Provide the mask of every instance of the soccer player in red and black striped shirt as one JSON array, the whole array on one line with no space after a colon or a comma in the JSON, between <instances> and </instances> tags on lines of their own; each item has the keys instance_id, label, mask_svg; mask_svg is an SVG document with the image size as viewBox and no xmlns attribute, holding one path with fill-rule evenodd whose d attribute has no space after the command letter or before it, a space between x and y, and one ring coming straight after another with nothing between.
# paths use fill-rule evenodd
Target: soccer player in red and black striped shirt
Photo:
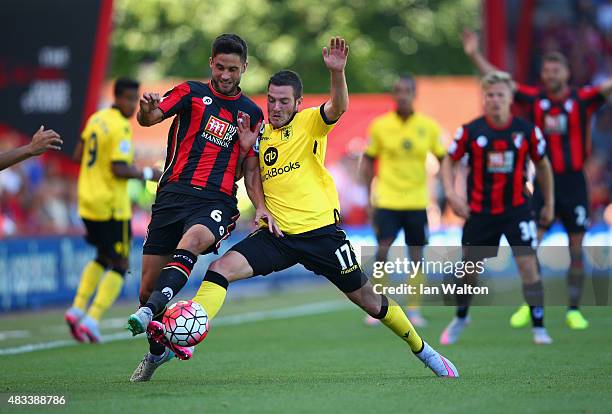
<instances>
[{"instance_id":1,"label":"soccer player in red and black striped shirt","mask_svg":"<svg viewBox=\"0 0 612 414\"><path fill-rule=\"evenodd\" d=\"M442 164L441 175L449 204L458 215L466 219L463 231L464 261L475 263L487 257L496 256L500 239L503 234L511 246L522 281L524 296L530 307L534 341L538 344L546 344L552 342L543 325L543 288L535 256L536 238L536 226L529 196L525 190L529 159L536 164L536 175L547 199L540 218L542 224L548 224L553 216L552 170L546 155L546 143L539 128L527 121L513 116L510 110L514 85L508 73L496 71L488 73L482 80L484 99L485 115L465 125L459 129ZM457 341L461 332L469 322L467 314L470 300L470 295L457 296L458 306L456 316L443 333L440 340L444 344L451 344ZM454 167L464 156L468 156L469 173L467 189L468 203L456 194L454 187L455 178Z\"/></svg>"},{"instance_id":2,"label":"soccer player in red and black striped shirt","mask_svg":"<svg viewBox=\"0 0 612 414\"><path fill-rule=\"evenodd\" d=\"M547 152L551 162L554 174L555 206L555 215L561 219L569 239L571 262L568 274L569 306L566 319L568 325L574 329L587 329L588 323L578 309L584 277L582 243L589 221L589 205L587 187L583 170L585 161L590 151L590 142L589 129L591 115L605 102L605 98L612 93L612 78L597 87L573 88L569 86L570 72L568 62L561 53L549 53L543 57L541 71L542 87L531 87L519 84L514 96L515 102L523 106L533 122L543 131L547 144ZM477 34L465 30L463 38L464 50L483 75L495 69L479 52ZM525 326L529 320L528 310L524 305L511 317L511 325L515 327ZM540 187L536 186L534 194L534 205L537 215L542 207L542 197ZM540 224L539 241L548 227Z\"/></svg>"},{"instance_id":3,"label":"soccer player in red and black striped shirt","mask_svg":"<svg viewBox=\"0 0 612 414\"><path fill-rule=\"evenodd\" d=\"M247 191L256 208L256 220L263 219L274 225L273 218L264 205L258 161L251 149L255 142L249 133L245 139L244 131L260 129L263 122L263 114L260 108L240 91L239 85L241 78L247 67L247 46L243 39L234 34L224 34L214 40L210 59L211 79L208 83L189 81L175 87L160 99L159 94L145 93L141 100L138 122L144 126L151 126L173 116L168 138L167 155L143 249L142 276L140 295L141 308L128 319L128 328L134 335L144 332L150 320L161 318L167 304L186 283L199 255L215 251L223 239L228 237L239 214L235 194L235 181L240 177L243 166ZM167 360L170 351L150 340L150 350L132 376L132 381L147 381L157 366Z\"/></svg>"}]
</instances>

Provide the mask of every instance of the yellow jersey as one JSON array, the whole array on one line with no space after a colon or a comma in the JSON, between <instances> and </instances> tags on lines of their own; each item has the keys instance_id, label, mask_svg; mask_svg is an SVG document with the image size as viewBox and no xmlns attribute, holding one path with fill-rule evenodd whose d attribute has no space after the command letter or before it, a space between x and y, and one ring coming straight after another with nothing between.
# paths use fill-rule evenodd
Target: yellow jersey
<instances>
[{"instance_id":1,"label":"yellow jersey","mask_svg":"<svg viewBox=\"0 0 612 414\"><path fill-rule=\"evenodd\" d=\"M364 154L372 159L378 159L378 170L373 190L372 201L374 207L395 210L418 210L425 209L429 202L425 164L427 156L430 152L440 159L444 157L446 152L440 140L441 130L437 123L432 119L419 113L413 113L404 121L394 110L375 118L369 126L369 141Z\"/></svg>"},{"instance_id":2,"label":"yellow jersey","mask_svg":"<svg viewBox=\"0 0 612 414\"><path fill-rule=\"evenodd\" d=\"M112 162L119 161L132 165L134 154L131 125L128 120L115 108L107 108L94 113L88 120L81 137L83 141L83 152L78 182L78 210L81 217L92 221L125 220L130 219L132 214L130 201L127 190L127 179L116 177L112 171Z\"/></svg>"},{"instance_id":3,"label":"yellow jersey","mask_svg":"<svg viewBox=\"0 0 612 414\"><path fill-rule=\"evenodd\" d=\"M339 213L339 200L333 178L324 165L327 143L327 135L333 128L336 123L326 120L322 107L307 108L297 112L289 123L283 127L276 129L269 124L265 126L264 131L255 148L259 155L260 170L266 206L273 216L283 232L289 234L300 234L335 223Z\"/></svg>"}]
</instances>

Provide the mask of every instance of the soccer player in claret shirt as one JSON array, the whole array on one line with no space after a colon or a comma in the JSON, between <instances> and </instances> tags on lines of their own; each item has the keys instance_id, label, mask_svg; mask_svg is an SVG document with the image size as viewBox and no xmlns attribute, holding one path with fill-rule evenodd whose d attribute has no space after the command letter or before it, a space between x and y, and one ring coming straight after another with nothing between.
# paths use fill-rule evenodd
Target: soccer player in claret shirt
<instances>
[{"instance_id":1,"label":"soccer player in claret shirt","mask_svg":"<svg viewBox=\"0 0 612 414\"><path fill-rule=\"evenodd\" d=\"M260 108L240 91L239 85L242 74L247 70L247 46L244 40L233 34L222 34L213 41L210 59L211 79L208 83L189 81L176 86L161 99L156 93L145 93L141 100L137 119L142 126L151 126L173 116L168 138L167 155L143 249L140 309L129 317L127 327L135 335L145 332L147 326L153 319L161 320L167 304L185 285L199 255L216 251L222 240L228 237L238 217L235 183L244 168L246 189L256 208L256 219L273 220L264 205L261 184L258 178L258 163L255 157L246 158L254 143L263 121L263 114ZM147 381L158 366L173 357L173 353L155 341L150 340L150 349L132 375L131 381ZM243 139L245 130L254 131L248 135L250 141Z\"/></svg>"},{"instance_id":2,"label":"soccer player in claret shirt","mask_svg":"<svg viewBox=\"0 0 612 414\"><path fill-rule=\"evenodd\" d=\"M81 164L78 182L78 209L86 230L86 240L96 248L96 257L88 263L83 270L77 291L71 308L66 311L65 318L73 337L80 342L89 341L95 344L101 340L98 324L104 312L110 308L120 294L129 264L129 255L131 240L131 205L127 188L128 179L158 179L161 172L148 167L141 170L133 165L134 153L131 126L129 120L135 113L139 99L139 82L123 77L114 83L114 102L112 106L96 112L89 119L75 148L74 157ZM96 293L90 305L89 300Z\"/></svg>"},{"instance_id":3,"label":"soccer player in claret shirt","mask_svg":"<svg viewBox=\"0 0 612 414\"><path fill-rule=\"evenodd\" d=\"M535 163L537 179L542 188L545 202L540 214L540 224L547 225L553 218L553 206L552 171L546 155L546 144L540 129L527 121L513 116L510 111L514 84L508 73L496 71L488 73L482 80L485 114L460 128L457 133L442 164L441 172L447 199L455 213L466 220L463 230L462 240L464 261L476 263L487 257L496 256L501 235L505 235L512 249L521 278L524 296L529 306L533 329L533 339L536 344L548 344L552 342L544 326L543 298L544 294L535 253L536 243L536 225L529 195L525 191L528 163L530 159ZM454 344L469 321L468 311L471 295L457 295L458 306L456 316L442 333L440 340L442 344ZM456 192L454 186L455 179L454 166L467 154L470 171L467 180L467 203ZM478 275L474 273L463 283L474 284Z\"/></svg>"},{"instance_id":4,"label":"soccer player in claret shirt","mask_svg":"<svg viewBox=\"0 0 612 414\"><path fill-rule=\"evenodd\" d=\"M439 376L457 377L458 373L452 363L443 357L420 338L401 308L391 299L375 293L373 287L361 270L352 247L345 234L338 226L339 208L338 194L331 176L324 165L328 134L348 107L348 93L344 71L349 51L344 39L332 38L329 47L323 48L323 59L331 75L330 99L318 107L298 110L302 97L302 83L297 73L285 70L277 73L269 79L267 104L269 123L258 142L258 157L266 205L280 227L280 231L263 226L234 246L221 258L212 263L194 300L203 306L210 318L214 318L222 306L230 283L257 275L265 275L288 268L298 263L317 274L323 275L350 299L372 316L378 318L409 346L413 353ZM156 338L172 347L163 334L163 324L152 321Z\"/></svg>"},{"instance_id":5,"label":"soccer player in claret shirt","mask_svg":"<svg viewBox=\"0 0 612 414\"><path fill-rule=\"evenodd\" d=\"M374 177L374 163L378 159L378 170L372 196L368 198L374 207L372 218L373 227L376 234L378 246L376 256L376 261L386 261L389 250L399 231L403 228L405 241L412 261L419 261L423 256L423 246L427 244L428 233L427 208L429 201L427 182L426 159L431 152L440 162L447 153L440 139L441 130L436 121L419 112L415 112L413 104L416 93L416 84L414 78L409 75L404 75L394 85L393 93L396 109L374 119L369 127L369 142L362 161L362 173L369 191ZM417 303L408 303L408 317L416 327L424 326L426 322L421 314ZM421 271L410 282L420 284L423 280L423 275ZM365 322L372 324L378 321L368 316Z\"/></svg>"},{"instance_id":6,"label":"soccer player in claret shirt","mask_svg":"<svg viewBox=\"0 0 612 414\"><path fill-rule=\"evenodd\" d=\"M543 87L532 87L519 84L514 96L514 101L526 108L533 122L543 131L547 144L547 152L551 162L554 175L555 214L561 221L568 235L571 260L567 278L568 286L568 309L565 320L571 329L587 329L588 323L578 308L582 293L584 277L582 242L589 223L589 204L587 188L584 173L584 163L590 152L590 142L589 129L591 115L605 103L605 98L612 93L612 77L597 87L573 88L569 86L570 72L566 58L561 53L550 53L543 56L540 75ZM466 30L463 35L464 50L481 73L484 74L497 69L482 56L479 50L477 34ZM522 327L527 325L529 320L529 309L523 305L512 317L510 322L513 327ZM541 188L536 185L534 195L534 204L537 216L541 210L543 201ZM538 239L542 239L544 232L550 227L539 224Z\"/></svg>"}]
</instances>

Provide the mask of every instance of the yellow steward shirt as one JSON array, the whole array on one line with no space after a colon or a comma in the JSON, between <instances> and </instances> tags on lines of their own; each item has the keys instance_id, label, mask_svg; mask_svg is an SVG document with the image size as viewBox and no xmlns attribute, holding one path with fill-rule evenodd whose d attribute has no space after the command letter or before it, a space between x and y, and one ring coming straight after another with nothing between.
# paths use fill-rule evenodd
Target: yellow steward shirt
<instances>
[{"instance_id":1,"label":"yellow steward shirt","mask_svg":"<svg viewBox=\"0 0 612 414\"><path fill-rule=\"evenodd\" d=\"M275 130L269 123L266 127L255 148L259 155L260 170L266 206L273 216L284 233L291 234L303 233L335 223L340 208L338 195L332 177L324 165L327 142L327 135L335 125L326 119L321 106L302 110L296 113L291 121L284 127Z\"/></svg>"},{"instance_id":2,"label":"yellow steward shirt","mask_svg":"<svg viewBox=\"0 0 612 414\"><path fill-rule=\"evenodd\" d=\"M107 108L94 113L88 120L81 137L83 141L83 152L78 182L78 210L81 217L92 221L126 220L131 218L132 212L127 190L127 179L115 177L112 171L112 162L119 161L132 164L134 156L131 127L129 122L116 108Z\"/></svg>"},{"instance_id":3,"label":"yellow steward shirt","mask_svg":"<svg viewBox=\"0 0 612 414\"><path fill-rule=\"evenodd\" d=\"M372 202L375 207L396 210L421 210L427 207L429 200L425 163L429 151L441 160L445 155L445 149L440 140L441 129L433 119L419 113L413 113L404 121L396 112L392 111L375 118L369 126L369 142L365 151L365 155L374 159L378 159L378 171L373 190Z\"/></svg>"}]
</instances>

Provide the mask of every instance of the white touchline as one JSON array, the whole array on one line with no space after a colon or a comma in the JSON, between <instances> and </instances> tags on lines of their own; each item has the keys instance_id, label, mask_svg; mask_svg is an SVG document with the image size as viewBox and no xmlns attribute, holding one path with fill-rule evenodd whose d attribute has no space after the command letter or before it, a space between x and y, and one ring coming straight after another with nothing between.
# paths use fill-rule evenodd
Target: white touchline
<instances>
[{"instance_id":1,"label":"white touchline","mask_svg":"<svg viewBox=\"0 0 612 414\"><path fill-rule=\"evenodd\" d=\"M0 341L9 339L24 338L31 336L31 332L24 330L12 330L8 331L0 331Z\"/></svg>"},{"instance_id":2,"label":"white touchline","mask_svg":"<svg viewBox=\"0 0 612 414\"><path fill-rule=\"evenodd\" d=\"M244 323L271 320L279 320L297 317L327 313L345 309L353 308L357 309L350 302L337 300L333 301L319 302L301 305L293 307L245 313L216 318L213 322L213 326L226 326L239 325ZM79 345L73 340L57 340L53 341L22 345L10 348L0 349L0 356L14 355L44 350L54 349ZM126 331L103 335L103 343L135 339L141 339L141 336L134 337Z\"/></svg>"}]
</instances>

